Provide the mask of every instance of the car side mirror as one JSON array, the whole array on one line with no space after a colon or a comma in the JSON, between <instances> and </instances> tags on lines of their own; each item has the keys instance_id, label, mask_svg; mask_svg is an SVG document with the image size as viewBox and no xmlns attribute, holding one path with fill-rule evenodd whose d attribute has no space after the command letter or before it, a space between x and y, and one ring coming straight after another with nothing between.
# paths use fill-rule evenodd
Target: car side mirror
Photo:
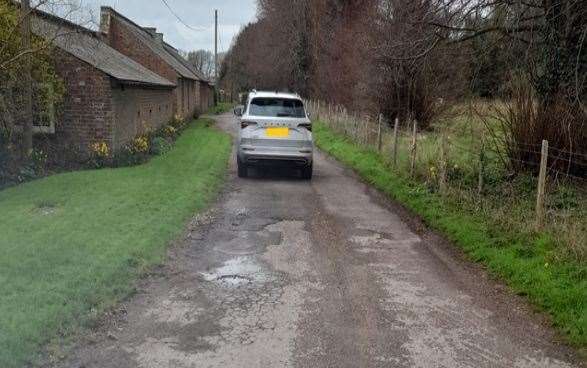
<instances>
[{"instance_id":1,"label":"car side mirror","mask_svg":"<svg viewBox=\"0 0 587 368\"><path fill-rule=\"evenodd\" d=\"M240 105L234 108L234 115L239 117L243 115L244 106Z\"/></svg>"}]
</instances>

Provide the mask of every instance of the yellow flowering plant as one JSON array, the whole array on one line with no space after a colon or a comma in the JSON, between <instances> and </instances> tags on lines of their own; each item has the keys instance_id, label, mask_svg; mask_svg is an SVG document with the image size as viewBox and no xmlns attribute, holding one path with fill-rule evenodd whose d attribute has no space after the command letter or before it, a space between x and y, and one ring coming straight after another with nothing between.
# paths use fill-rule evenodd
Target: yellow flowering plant
<instances>
[{"instance_id":1,"label":"yellow flowering plant","mask_svg":"<svg viewBox=\"0 0 587 368\"><path fill-rule=\"evenodd\" d=\"M170 123L170 126L174 127L176 129L181 129L185 123L183 119L179 114L175 114L173 118Z\"/></svg>"},{"instance_id":2,"label":"yellow flowering plant","mask_svg":"<svg viewBox=\"0 0 587 368\"><path fill-rule=\"evenodd\" d=\"M110 154L110 150L106 142L95 142L90 146L91 150L95 156L102 158L108 158Z\"/></svg>"},{"instance_id":3,"label":"yellow flowering plant","mask_svg":"<svg viewBox=\"0 0 587 368\"><path fill-rule=\"evenodd\" d=\"M140 136L136 138L135 138L133 142L133 150L138 153L143 153L148 152L149 148L149 142L147 137L145 136Z\"/></svg>"},{"instance_id":4,"label":"yellow flowering plant","mask_svg":"<svg viewBox=\"0 0 587 368\"><path fill-rule=\"evenodd\" d=\"M143 136L148 136L152 134L153 132L153 128L147 123L148 122L143 120L142 122L141 120L140 134Z\"/></svg>"},{"instance_id":5,"label":"yellow flowering plant","mask_svg":"<svg viewBox=\"0 0 587 368\"><path fill-rule=\"evenodd\" d=\"M165 134L169 136L172 136L176 134L177 133L177 129L171 125L167 125L165 129Z\"/></svg>"}]
</instances>

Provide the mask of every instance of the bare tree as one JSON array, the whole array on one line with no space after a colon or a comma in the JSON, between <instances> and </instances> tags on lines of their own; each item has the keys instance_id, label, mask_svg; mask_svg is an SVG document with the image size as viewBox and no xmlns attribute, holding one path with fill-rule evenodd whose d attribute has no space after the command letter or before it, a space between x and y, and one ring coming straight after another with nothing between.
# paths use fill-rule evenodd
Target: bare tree
<instances>
[{"instance_id":1,"label":"bare tree","mask_svg":"<svg viewBox=\"0 0 587 368\"><path fill-rule=\"evenodd\" d=\"M580 155L587 155L587 122L585 105L587 70L587 2L577 0L402 0L259 0L258 21L244 28L231 49L222 70L222 82L236 89L257 88L292 88L307 96L345 105L349 109L385 113L389 118L417 119L420 127L425 128L450 106L468 96L496 97L512 104L516 101L534 101L529 111L525 105L510 109L509 122L532 130L510 128L510 144L535 145L547 138L555 148ZM528 94L529 98L519 98L520 93ZM512 161L523 159L512 155Z\"/></svg>"},{"instance_id":2,"label":"bare tree","mask_svg":"<svg viewBox=\"0 0 587 368\"><path fill-rule=\"evenodd\" d=\"M214 56L213 52L206 50L198 50L187 53L187 60L206 78L211 80L214 76Z\"/></svg>"}]
</instances>

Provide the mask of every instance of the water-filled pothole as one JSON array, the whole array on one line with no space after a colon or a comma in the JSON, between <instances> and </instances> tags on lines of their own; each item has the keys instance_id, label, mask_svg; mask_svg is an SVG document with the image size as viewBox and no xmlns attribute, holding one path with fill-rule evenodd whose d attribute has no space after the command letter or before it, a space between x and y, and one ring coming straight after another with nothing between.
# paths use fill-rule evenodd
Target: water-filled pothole
<instances>
[{"instance_id":1,"label":"water-filled pothole","mask_svg":"<svg viewBox=\"0 0 587 368\"><path fill-rule=\"evenodd\" d=\"M235 284L250 283L254 281L250 278L245 276L239 275L222 275L215 280L220 281L230 284L232 284L237 285Z\"/></svg>"},{"instance_id":2,"label":"water-filled pothole","mask_svg":"<svg viewBox=\"0 0 587 368\"><path fill-rule=\"evenodd\" d=\"M264 269L262 265L257 262L251 257L238 257L227 261L222 266L215 269L210 272L202 273L203 278L207 281L215 282L219 282L226 285L239 285L243 284L268 281L271 277L269 273Z\"/></svg>"}]
</instances>

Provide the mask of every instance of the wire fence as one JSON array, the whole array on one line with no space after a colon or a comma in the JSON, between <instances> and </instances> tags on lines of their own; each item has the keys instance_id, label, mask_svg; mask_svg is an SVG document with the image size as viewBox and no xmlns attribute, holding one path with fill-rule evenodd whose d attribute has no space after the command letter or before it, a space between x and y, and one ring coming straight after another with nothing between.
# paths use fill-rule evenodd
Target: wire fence
<instances>
[{"instance_id":1,"label":"wire fence","mask_svg":"<svg viewBox=\"0 0 587 368\"><path fill-rule=\"evenodd\" d=\"M305 103L313 118L320 121L336 133L343 135L355 143L368 149L379 152L395 171L425 183L433 190L445 195L455 189L483 198L489 182L494 182L497 172L502 177L506 177L515 171L513 166L532 168L537 175L532 176L535 200L535 224L538 229L543 227L548 215L547 196L563 187L572 187L583 199L587 199L587 179L562 168L569 167L587 171L587 155L575 153L549 146L548 141L543 141L541 145L533 144L524 144L513 146L498 143L481 130L475 133L457 135L444 128L434 132L419 131L417 121L386 121L382 115L372 116L350 112L343 107L310 100Z\"/></svg>"}]
</instances>

